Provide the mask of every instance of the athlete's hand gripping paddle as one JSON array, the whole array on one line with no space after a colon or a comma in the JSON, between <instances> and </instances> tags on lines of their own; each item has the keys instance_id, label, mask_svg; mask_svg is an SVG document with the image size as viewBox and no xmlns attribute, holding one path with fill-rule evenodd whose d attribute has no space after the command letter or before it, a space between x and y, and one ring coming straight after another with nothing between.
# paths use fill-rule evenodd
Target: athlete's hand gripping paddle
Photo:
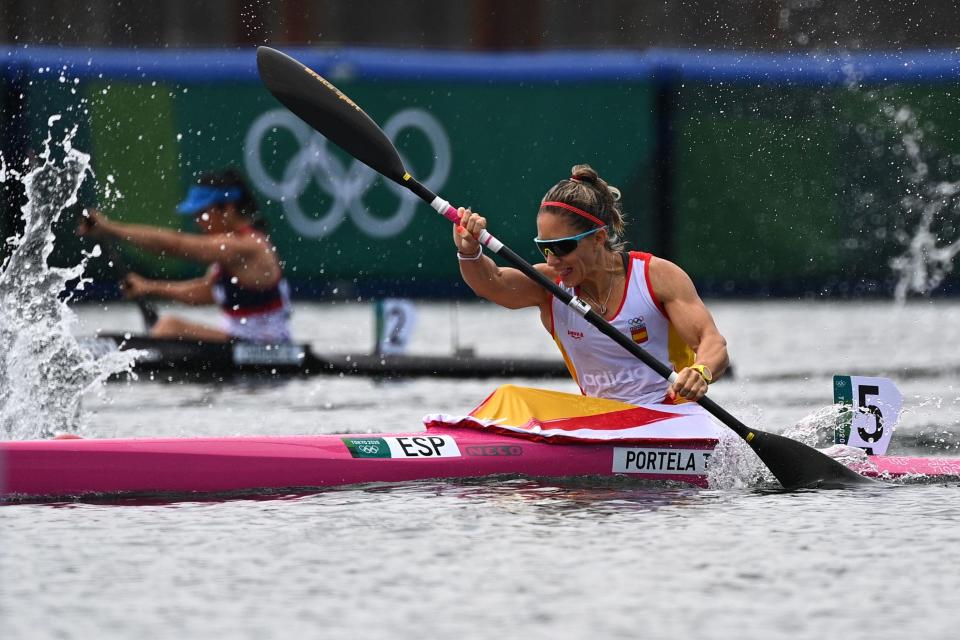
<instances>
[{"instance_id":1,"label":"athlete's hand gripping paddle","mask_svg":"<svg viewBox=\"0 0 960 640\"><path fill-rule=\"evenodd\" d=\"M407 188L451 222L460 223L456 209L413 178L405 169L398 152L384 132L360 107L328 81L296 60L269 47L258 47L257 64L262 81L274 96L293 113L345 151L382 175ZM788 489L811 487L839 487L873 482L813 448L786 437L749 428L705 396L698 403L748 443L781 484ZM562 289L485 230L477 237L480 243L502 257L561 301L577 311L590 323L666 379L674 381L676 373L617 330L585 303Z\"/></svg>"}]
</instances>

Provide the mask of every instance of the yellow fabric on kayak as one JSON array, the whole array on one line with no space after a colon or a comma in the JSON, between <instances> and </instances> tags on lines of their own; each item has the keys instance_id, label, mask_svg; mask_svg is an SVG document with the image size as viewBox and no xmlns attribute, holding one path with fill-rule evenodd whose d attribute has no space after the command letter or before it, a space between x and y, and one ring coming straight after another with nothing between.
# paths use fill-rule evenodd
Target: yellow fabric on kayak
<instances>
[{"instance_id":1,"label":"yellow fabric on kayak","mask_svg":"<svg viewBox=\"0 0 960 640\"><path fill-rule=\"evenodd\" d=\"M589 416L632 409L633 405L614 400L593 397L550 390L523 387L509 384L500 387L469 414L473 417L490 420L496 420L511 425L524 425L533 417L541 421L546 421L583 416Z\"/></svg>"},{"instance_id":2,"label":"yellow fabric on kayak","mask_svg":"<svg viewBox=\"0 0 960 640\"><path fill-rule=\"evenodd\" d=\"M511 385L506 385L499 388L467 416L433 414L423 417L427 429L448 428L473 428L551 442L577 443L610 442L648 442L652 440L681 440L688 444L711 446L725 433L725 429L713 421L704 409L694 402L681 405L651 404L637 406L614 400Z\"/></svg>"},{"instance_id":3,"label":"yellow fabric on kayak","mask_svg":"<svg viewBox=\"0 0 960 640\"><path fill-rule=\"evenodd\" d=\"M615 400L505 384L495 391L467 416L436 414L424 416L423 423L430 429L458 427L491 431L552 442L633 442L668 439L700 442L715 441L724 431L699 404L691 403L680 405L656 404L633 405Z\"/></svg>"}]
</instances>

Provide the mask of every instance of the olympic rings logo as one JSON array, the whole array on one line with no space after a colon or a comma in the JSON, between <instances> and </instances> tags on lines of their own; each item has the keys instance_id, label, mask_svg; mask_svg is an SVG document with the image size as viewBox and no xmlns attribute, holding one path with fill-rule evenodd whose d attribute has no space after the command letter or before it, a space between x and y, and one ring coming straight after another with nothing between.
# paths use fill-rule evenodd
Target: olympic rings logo
<instances>
[{"instance_id":1,"label":"olympic rings logo","mask_svg":"<svg viewBox=\"0 0 960 640\"><path fill-rule=\"evenodd\" d=\"M357 450L362 453L369 454L374 454L379 453L380 449L379 445L373 444L371 445L358 445Z\"/></svg>"},{"instance_id":2,"label":"olympic rings logo","mask_svg":"<svg viewBox=\"0 0 960 640\"><path fill-rule=\"evenodd\" d=\"M245 138L245 167L253 185L268 198L281 202L289 224L304 237L320 239L333 233L348 216L368 237L389 238L402 232L412 220L418 200L411 192L389 180L382 181L399 199L397 209L388 217L372 216L363 203L363 195L380 177L375 171L355 159L348 167L329 151L327 139L285 109L276 109L263 114L253 122ZM440 191L449 176L451 164L449 139L438 120L424 110L411 108L398 112L385 123L383 130L393 142L405 129L418 129L431 145L434 162L432 172L421 182L435 192ZM300 148L289 160L279 180L271 176L264 165L262 150L264 139L280 130L285 130L293 136ZM306 213L299 201L312 181L334 200L326 212L317 217ZM409 165L401 152L401 158L405 166Z\"/></svg>"}]
</instances>

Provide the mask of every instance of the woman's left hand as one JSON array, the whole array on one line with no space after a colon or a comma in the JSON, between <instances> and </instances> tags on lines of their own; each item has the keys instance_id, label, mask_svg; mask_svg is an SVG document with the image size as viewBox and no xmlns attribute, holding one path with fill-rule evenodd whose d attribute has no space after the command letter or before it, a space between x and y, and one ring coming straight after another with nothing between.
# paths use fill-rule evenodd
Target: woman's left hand
<instances>
[{"instance_id":1,"label":"woman's left hand","mask_svg":"<svg viewBox=\"0 0 960 640\"><path fill-rule=\"evenodd\" d=\"M77 233L81 237L102 238L109 234L110 228L110 220L98 210L94 208L87 208L83 213L78 224Z\"/></svg>"}]
</instances>

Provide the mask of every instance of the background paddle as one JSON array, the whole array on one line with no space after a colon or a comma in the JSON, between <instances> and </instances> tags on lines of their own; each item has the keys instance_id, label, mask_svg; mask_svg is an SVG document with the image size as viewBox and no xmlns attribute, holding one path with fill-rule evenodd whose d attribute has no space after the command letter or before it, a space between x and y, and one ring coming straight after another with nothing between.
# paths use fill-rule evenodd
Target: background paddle
<instances>
[{"instance_id":1,"label":"background paddle","mask_svg":"<svg viewBox=\"0 0 960 640\"><path fill-rule=\"evenodd\" d=\"M109 263L120 285L121 289L125 287L126 278L132 272L118 249L115 242L107 238L101 238L97 240L104 249ZM133 299L142 317L145 328L148 332L156 323L158 319L158 313L154 304L149 300L142 297ZM79 216L80 224L91 226L95 224L93 218L81 214Z\"/></svg>"},{"instance_id":2,"label":"background paddle","mask_svg":"<svg viewBox=\"0 0 960 640\"><path fill-rule=\"evenodd\" d=\"M257 64L262 81L274 96L292 112L345 151L381 174L408 189L453 223L459 223L458 211L407 173L397 150L377 124L356 104L327 80L291 57L268 47L258 47ZM745 440L782 485L788 489L808 487L840 487L873 482L813 448L791 439L747 427L707 396L699 401L701 406ZM577 311L590 323L659 374L672 382L677 374L611 325L585 303L566 292L484 229L478 241L543 287L564 303Z\"/></svg>"},{"instance_id":3,"label":"background paddle","mask_svg":"<svg viewBox=\"0 0 960 640\"><path fill-rule=\"evenodd\" d=\"M129 268L123 260L118 249L114 243L108 240L104 243L106 248L108 259L113 263L113 267L119 277L120 285L122 289L126 288L126 280L131 272ZM156 323L158 319L158 312L152 301L143 297L138 297L133 299L141 314L144 323L145 329L149 332Z\"/></svg>"}]
</instances>

